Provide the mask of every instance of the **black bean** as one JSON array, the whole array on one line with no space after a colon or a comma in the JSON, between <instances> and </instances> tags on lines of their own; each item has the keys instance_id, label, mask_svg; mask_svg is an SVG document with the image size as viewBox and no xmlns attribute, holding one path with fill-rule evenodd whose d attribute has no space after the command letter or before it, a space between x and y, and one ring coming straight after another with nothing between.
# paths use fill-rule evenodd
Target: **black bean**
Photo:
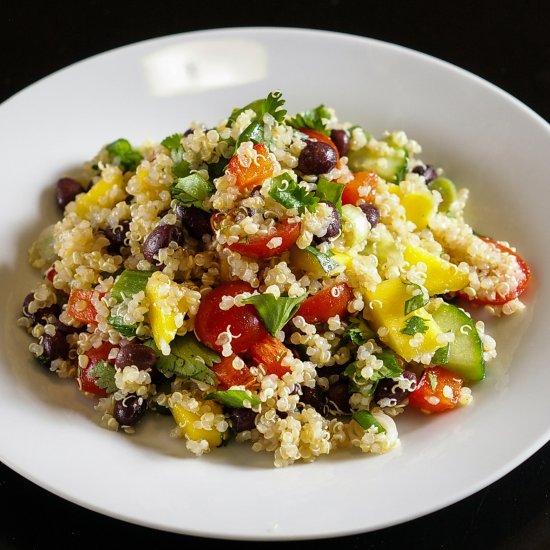
<instances>
[{"instance_id":1,"label":"black bean","mask_svg":"<svg viewBox=\"0 0 550 550\"><path fill-rule=\"evenodd\" d=\"M201 240L203 235L207 234L212 235L212 229L210 223L210 215L203 210L194 206L185 206L181 204L176 204L174 208L177 217L188 231L190 235L199 240Z\"/></svg>"},{"instance_id":2,"label":"black bean","mask_svg":"<svg viewBox=\"0 0 550 550\"><path fill-rule=\"evenodd\" d=\"M301 388L300 384L294 384L293 387L292 392L291 390L290 395L299 395L301 390Z\"/></svg>"},{"instance_id":3,"label":"black bean","mask_svg":"<svg viewBox=\"0 0 550 550\"><path fill-rule=\"evenodd\" d=\"M424 165L419 165L413 168L412 172L420 175L424 177L426 183L429 183L437 178L437 173L434 167L430 165L422 166Z\"/></svg>"},{"instance_id":4,"label":"black bean","mask_svg":"<svg viewBox=\"0 0 550 550\"><path fill-rule=\"evenodd\" d=\"M56 332L54 336L46 334L42 337L43 355L46 358L51 361L58 358L67 358L69 351L69 345L67 342L64 334L60 332Z\"/></svg>"},{"instance_id":5,"label":"black bean","mask_svg":"<svg viewBox=\"0 0 550 550\"><path fill-rule=\"evenodd\" d=\"M125 241L127 231L129 230L129 220L124 220L114 227L108 226L104 231L105 236L109 240L110 244L107 249L110 254L119 254L121 247L125 245L124 241Z\"/></svg>"},{"instance_id":6,"label":"black bean","mask_svg":"<svg viewBox=\"0 0 550 550\"><path fill-rule=\"evenodd\" d=\"M300 398L300 402L312 406L315 410L321 414L325 414L327 402L327 398L325 394L319 386L311 388L307 386L302 386L301 391L302 393Z\"/></svg>"},{"instance_id":7,"label":"black bean","mask_svg":"<svg viewBox=\"0 0 550 550\"><path fill-rule=\"evenodd\" d=\"M115 362L115 367L123 369L122 368L133 365L141 370L145 370L154 367L157 359L156 353L149 347L143 344L135 343L128 343L121 347L117 355Z\"/></svg>"},{"instance_id":8,"label":"black bean","mask_svg":"<svg viewBox=\"0 0 550 550\"><path fill-rule=\"evenodd\" d=\"M32 292L28 294L27 294L23 301L22 310L23 314L27 317L30 317L31 315L28 311L28 307L31 302L35 300L34 293Z\"/></svg>"},{"instance_id":9,"label":"black bean","mask_svg":"<svg viewBox=\"0 0 550 550\"><path fill-rule=\"evenodd\" d=\"M142 251L146 260L154 264L158 264L159 263L155 257L158 253L160 249L168 247L171 242L175 242L182 246L184 239L183 232L181 228L175 225L162 224L156 227L146 238L142 246Z\"/></svg>"},{"instance_id":10,"label":"black bean","mask_svg":"<svg viewBox=\"0 0 550 550\"><path fill-rule=\"evenodd\" d=\"M376 205L368 203L364 203L359 205L361 209L365 214L372 228L376 227L380 220L380 212Z\"/></svg>"},{"instance_id":11,"label":"black bean","mask_svg":"<svg viewBox=\"0 0 550 550\"><path fill-rule=\"evenodd\" d=\"M184 132L183 136L186 137L193 133L194 131L194 129L193 128L189 128Z\"/></svg>"},{"instance_id":12,"label":"black bean","mask_svg":"<svg viewBox=\"0 0 550 550\"><path fill-rule=\"evenodd\" d=\"M143 398L133 394L131 394L119 401L116 401L114 408L114 417L121 426L134 426L143 416L147 407L147 403Z\"/></svg>"},{"instance_id":13,"label":"black bean","mask_svg":"<svg viewBox=\"0 0 550 550\"><path fill-rule=\"evenodd\" d=\"M339 381L332 385L331 385L327 391L327 397L330 408L335 408L343 413L349 413L351 409L350 408L349 399L350 395L348 382L343 381Z\"/></svg>"},{"instance_id":14,"label":"black bean","mask_svg":"<svg viewBox=\"0 0 550 550\"><path fill-rule=\"evenodd\" d=\"M318 377L329 377L333 375L340 375L345 368L341 365L334 364L332 365L320 367L316 369Z\"/></svg>"},{"instance_id":15,"label":"black bean","mask_svg":"<svg viewBox=\"0 0 550 550\"><path fill-rule=\"evenodd\" d=\"M231 408L227 407L225 413L234 431L238 433L243 431L255 429L255 424L256 413L252 409L244 408Z\"/></svg>"},{"instance_id":16,"label":"black bean","mask_svg":"<svg viewBox=\"0 0 550 550\"><path fill-rule=\"evenodd\" d=\"M336 237L340 234L341 228L341 220L340 215L336 207L331 202L327 201L321 201L327 204L331 207L331 220L326 232L323 236L319 237L315 236L314 240L317 244L320 243L325 242Z\"/></svg>"},{"instance_id":17,"label":"black bean","mask_svg":"<svg viewBox=\"0 0 550 550\"><path fill-rule=\"evenodd\" d=\"M337 160L337 155L335 149L327 143L319 141L307 140L306 146L301 152L298 162L298 170L305 174L314 175L324 174L329 172L336 166Z\"/></svg>"},{"instance_id":18,"label":"black bean","mask_svg":"<svg viewBox=\"0 0 550 550\"><path fill-rule=\"evenodd\" d=\"M340 155L341 156L345 156L349 152L350 146L350 142L349 135L347 131L342 129L335 129L331 131L330 137L333 142L336 146Z\"/></svg>"},{"instance_id":19,"label":"black bean","mask_svg":"<svg viewBox=\"0 0 550 550\"><path fill-rule=\"evenodd\" d=\"M80 332L81 332L86 329L81 327L76 327L64 324L63 322L59 321L59 319L55 319L54 324L56 328L56 331L60 332L64 334L72 334Z\"/></svg>"},{"instance_id":20,"label":"black bean","mask_svg":"<svg viewBox=\"0 0 550 550\"><path fill-rule=\"evenodd\" d=\"M30 319L33 324L41 323L44 324L44 323L50 315L57 315L61 312L59 306L55 304L38 309L36 312L32 313L28 312L28 307L33 300L34 302L34 293L30 292L25 298L23 302L22 311L24 315Z\"/></svg>"},{"instance_id":21,"label":"black bean","mask_svg":"<svg viewBox=\"0 0 550 550\"><path fill-rule=\"evenodd\" d=\"M56 200L59 208L63 210L67 205L75 199L78 194L84 191L80 183L73 178L65 177L58 180L56 184Z\"/></svg>"},{"instance_id":22,"label":"black bean","mask_svg":"<svg viewBox=\"0 0 550 550\"><path fill-rule=\"evenodd\" d=\"M375 401L378 405L382 399L390 399L396 401L392 401L392 405L395 406L402 403L416 387L417 377L412 371L403 371L402 376L412 381L410 390L406 390L399 388L397 382L393 379L389 378L383 379L379 381L375 391L374 398Z\"/></svg>"},{"instance_id":23,"label":"black bean","mask_svg":"<svg viewBox=\"0 0 550 550\"><path fill-rule=\"evenodd\" d=\"M57 304L53 304L53 305L42 308L36 311L31 317L34 323L38 323L45 324L50 316L56 316L60 314L60 309Z\"/></svg>"}]
</instances>

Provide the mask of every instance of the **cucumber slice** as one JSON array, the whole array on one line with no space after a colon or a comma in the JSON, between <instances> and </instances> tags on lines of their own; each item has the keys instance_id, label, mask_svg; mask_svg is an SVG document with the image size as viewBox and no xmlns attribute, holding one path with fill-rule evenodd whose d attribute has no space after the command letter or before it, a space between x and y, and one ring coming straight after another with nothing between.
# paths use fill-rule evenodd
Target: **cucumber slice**
<instances>
[{"instance_id":1,"label":"cucumber slice","mask_svg":"<svg viewBox=\"0 0 550 550\"><path fill-rule=\"evenodd\" d=\"M291 248L290 255L292 264L307 273L312 275L317 278L320 278L333 273L336 270L342 266L329 255L321 252L313 246L309 246L304 249L301 249L296 246Z\"/></svg>"},{"instance_id":2,"label":"cucumber slice","mask_svg":"<svg viewBox=\"0 0 550 550\"><path fill-rule=\"evenodd\" d=\"M403 179L407 171L408 163L408 159L406 150L402 148L393 148L392 146L387 154L381 155L372 148L367 146L355 151L350 151L348 155L348 165L352 172L356 172L370 170L374 170L377 174L388 182L397 184Z\"/></svg>"},{"instance_id":3,"label":"cucumber slice","mask_svg":"<svg viewBox=\"0 0 550 550\"><path fill-rule=\"evenodd\" d=\"M466 380L474 382L482 380L485 376L485 362L483 358L483 344L473 321L468 314L461 309L448 303L443 303L432 315L439 328L444 332L453 332L455 339L450 345L448 360L444 367L457 374Z\"/></svg>"},{"instance_id":4,"label":"cucumber slice","mask_svg":"<svg viewBox=\"0 0 550 550\"><path fill-rule=\"evenodd\" d=\"M404 256L403 252L390 232L388 231L383 232L379 229L378 233L379 235L378 240L369 240L364 252L366 254L372 254L376 255L380 266L384 265L388 262L393 265L402 266L404 262Z\"/></svg>"},{"instance_id":5,"label":"cucumber slice","mask_svg":"<svg viewBox=\"0 0 550 550\"><path fill-rule=\"evenodd\" d=\"M358 207L350 204L342 205L342 228L345 239L346 246L351 247L349 248L359 245L363 245L367 242L367 238L370 230L370 225L364 212Z\"/></svg>"},{"instance_id":6,"label":"cucumber slice","mask_svg":"<svg viewBox=\"0 0 550 550\"><path fill-rule=\"evenodd\" d=\"M111 290L111 296L120 302L126 297L129 297L141 291L145 291L146 284L153 271L144 271L125 269L117 278Z\"/></svg>"},{"instance_id":7,"label":"cucumber slice","mask_svg":"<svg viewBox=\"0 0 550 550\"><path fill-rule=\"evenodd\" d=\"M449 209L452 203L456 200L457 196L456 188L453 182L447 178L439 177L429 184L429 189L438 191L442 197L442 202L439 204L438 211L443 212L447 212Z\"/></svg>"}]
</instances>

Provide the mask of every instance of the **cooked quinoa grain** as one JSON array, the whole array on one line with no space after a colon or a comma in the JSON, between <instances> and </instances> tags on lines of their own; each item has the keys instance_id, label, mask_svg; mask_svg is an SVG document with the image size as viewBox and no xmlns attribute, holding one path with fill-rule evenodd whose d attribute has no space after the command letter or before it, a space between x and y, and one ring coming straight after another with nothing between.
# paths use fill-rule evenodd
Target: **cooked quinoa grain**
<instances>
[{"instance_id":1,"label":"cooked quinoa grain","mask_svg":"<svg viewBox=\"0 0 550 550\"><path fill-rule=\"evenodd\" d=\"M189 131L137 147L122 138L106 144L86 163L62 205L62 219L42 231L29 251L29 261L44 277L24 299L18 325L29 333L29 351L41 365L63 378L76 380L75 387L93 401L99 425L124 435L136 432L144 415L171 414L175 424L166 436L182 439L188 452L199 457L228 443L248 445L254 451L271 453L275 467L286 467L298 461L310 462L343 448L376 455L399 447L398 422L401 414L438 413L474 403L475 386L484 379L498 346L476 315L478 307L495 316L520 314L526 306L520 299L531 277L528 265L510 244L479 236L463 216L469 189L456 187L441 168L423 162L421 146L403 131L386 132L377 139L356 123L339 120L335 109L321 105L290 117L280 92L276 92L234 110L212 127L193 120Z\"/></svg>"}]
</instances>

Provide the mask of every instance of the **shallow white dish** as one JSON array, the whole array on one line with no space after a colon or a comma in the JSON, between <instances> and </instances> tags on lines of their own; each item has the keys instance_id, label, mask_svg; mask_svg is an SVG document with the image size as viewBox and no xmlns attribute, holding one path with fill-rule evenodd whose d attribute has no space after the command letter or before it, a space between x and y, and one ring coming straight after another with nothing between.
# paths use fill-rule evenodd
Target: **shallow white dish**
<instances>
[{"instance_id":1,"label":"shallow white dish","mask_svg":"<svg viewBox=\"0 0 550 550\"><path fill-rule=\"evenodd\" d=\"M1 202L0 309L0 461L46 489L79 505L129 522L178 533L219 538L257 540L313 539L365 532L403 522L452 504L497 480L538 450L550 437L550 400L546 398L550 380L545 351L550 334L550 248L548 219L550 160L550 125L511 96L471 74L426 55L375 40L328 32L278 28L245 28L195 32L147 41L102 54L63 70L27 88L0 106L0 148L3 152L3 198ZM458 185L471 188L468 218L479 232L512 242L533 267L534 281L525 296L528 308L523 314L489 324L488 330L497 340L499 357L489 365L487 380L474 388L474 405L432 418L410 413L397 420L402 446L383 457L342 451L316 462L275 469L270 457L233 445L200 459L188 456L181 442L168 439L170 419L146 421L132 438L102 429L94 423L92 402L79 395L71 381L60 380L38 367L28 356L28 336L15 325L23 298L38 277L26 264L27 249L42 227L56 219L52 185L55 180L91 156L105 143L123 136L138 144L184 130L192 119L215 124L233 109L280 88L291 113L323 103L336 109L340 119L360 123L376 135L385 130L403 129L423 146L422 158L443 168Z\"/></svg>"}]
</instances>

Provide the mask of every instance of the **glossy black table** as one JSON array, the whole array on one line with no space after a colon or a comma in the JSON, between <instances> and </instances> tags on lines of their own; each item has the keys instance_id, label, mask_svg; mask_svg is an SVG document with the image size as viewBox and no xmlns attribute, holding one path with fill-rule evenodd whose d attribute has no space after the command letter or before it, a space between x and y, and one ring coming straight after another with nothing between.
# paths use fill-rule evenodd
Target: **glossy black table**
<instances>
[{"instance_id":1,"label":"glossy black table","mask_svg":"<svg viewBox=\"0 0 550 550\"><path fill-rule=\"evenodd\" d=\"M550 38L544 2L407 2L358 2L331 0L259 3L213 2L196 3L166 0L143 7L127 2L20 2L2 3L0 13L0 102L28 85L58 69L102 51L141 40L174 33L210 28L265 25L307 27L347 32L392 42L436 56L477 74L515 96L548 121L550 117ZM407 523L373 532L323 541L351 549L374 550L390 548L535 550L550 549L550 443L503 478L468 498L447 508ZM186 548L204 545L211 540L171 534L126 523L95 513L63 500L28 481L0 463L0 549L79 548ZM282 545L305 548L318 548L320 540L277 543L217 541L213 544L243 548Z\"/></svg>"}]
</instances>

